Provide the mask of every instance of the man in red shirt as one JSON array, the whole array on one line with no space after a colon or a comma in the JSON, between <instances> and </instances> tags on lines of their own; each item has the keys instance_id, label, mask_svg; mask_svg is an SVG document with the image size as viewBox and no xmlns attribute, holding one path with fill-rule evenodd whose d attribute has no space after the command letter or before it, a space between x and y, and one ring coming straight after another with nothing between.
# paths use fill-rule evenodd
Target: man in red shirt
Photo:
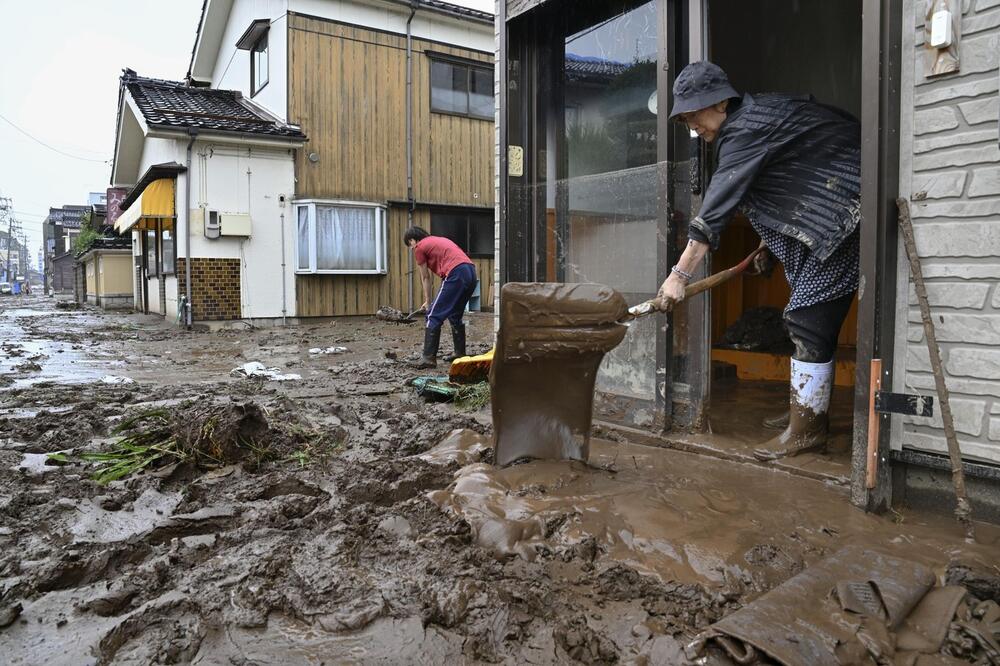
<instances>
[{"instance_id":1,"label":"man in red shirt","mask_svg":"<svg viewBox=\"0 0 1000 666\"><path fill-rule=\"evenodd\" d=\"M425 336L422 358L413 366L417 368L434 368L439 347L441 330L445 318L451 323L455 357L466 356L466 333L463 321L464 311L476 288L477 280L475 266L466 254L450 239L431 235L421 227L414 226L408 228L404 235L404 243L413 250L415 262L419 267L425 300L422 307L427 311ZM431 272L442 278L443 282L436 298L431 303L432 283Z\"/></svg>"}]
</instances>

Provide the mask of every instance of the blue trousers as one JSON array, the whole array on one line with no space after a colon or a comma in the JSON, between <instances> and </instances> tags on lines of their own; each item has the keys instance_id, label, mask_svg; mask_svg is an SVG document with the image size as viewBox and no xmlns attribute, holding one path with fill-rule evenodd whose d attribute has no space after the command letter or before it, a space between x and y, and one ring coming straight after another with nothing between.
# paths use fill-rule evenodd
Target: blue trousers
<instances>
[{"instance_id":1,"label":"blue trousers","mask_svg":"<svg viewBox=\"0 0 1000 666\"><path fill-rule=\"evenodd\" d=\"M431 329L440 328L446 319L450 322L453 328L461 327L465 309L475 290L477 283L477 277L475 267L472 263L464 263L452 269L443 283L427 314L427 328Z\"/></svg>"}]
</instances>

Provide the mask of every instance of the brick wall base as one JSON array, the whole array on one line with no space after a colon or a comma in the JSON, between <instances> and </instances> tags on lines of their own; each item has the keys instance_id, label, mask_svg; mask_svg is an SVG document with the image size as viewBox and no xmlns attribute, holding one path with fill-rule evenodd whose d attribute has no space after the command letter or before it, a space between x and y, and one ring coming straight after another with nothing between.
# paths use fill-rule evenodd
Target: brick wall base
<instances>
[{"instance_id":1,"label":"brick wall base","mask_svg":"<svg viewBox=\"0 0 1000 666\"><path fill-rule=\"evenodd\" d=\"M192 278L192 316L195 321L229 320L242 318L241 305L241 287L240 260L224 258L196 258L191 262ZM178 285L178 300L186 295L186 260L178 257L176 265L176 273Z\"/></svg>"}]
</instances>

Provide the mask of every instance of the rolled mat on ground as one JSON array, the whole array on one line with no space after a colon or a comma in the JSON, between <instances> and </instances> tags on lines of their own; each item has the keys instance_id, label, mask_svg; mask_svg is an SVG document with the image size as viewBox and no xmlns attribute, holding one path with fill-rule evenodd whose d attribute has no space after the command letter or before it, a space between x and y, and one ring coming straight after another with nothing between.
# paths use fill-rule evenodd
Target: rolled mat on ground
<instances>
[{"instance_id":1,"label":"rolled mat on ground","mask_svg":"<svg viewBox=\"0 0 1000 666\"><path fill-rule=\"evenodd\" d=\"M758 657L764 656L786 665L838 666L848 664L919 663L922 655L938 654L965 590L957 587L935 587L935 574L924 565L857 546L847 546L713 625L687 647L688 655L692 660L712 650L720 650L739 663L757 663Z\"/></svg>"}]
</instances>

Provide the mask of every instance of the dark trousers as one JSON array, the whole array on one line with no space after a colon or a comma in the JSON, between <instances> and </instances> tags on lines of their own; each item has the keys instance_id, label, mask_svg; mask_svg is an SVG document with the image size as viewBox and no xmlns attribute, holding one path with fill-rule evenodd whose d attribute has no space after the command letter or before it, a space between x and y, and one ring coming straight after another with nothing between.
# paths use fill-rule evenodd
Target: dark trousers
<instances>
[{"instance_id":1,"label":"dark trousers","mask_svg":"<svg viewBox=\"0 0 1000 666\"><path fill-rule=\"evenodd\" d=\"M427 315L427 328L431 329L440 328L446 319L450 322L453 328L461 327L464 311L475 290L477 283L477 277L475 267L472 263L465 263L452 269L444 281Z\"/></svg>"},{"instance_id":2,"label":"dark trousers","mask_svg":"<svg viewBox=\"0 0 1000 666\"><path fill-rule=\"evenodd\" d=\"M853 302L854 293L840 298L787 312L784 317L791 339L795 346L794 359L811 363L826 363L833 360L837 345L840 330Z\"/></svg>"}]
</instances>

